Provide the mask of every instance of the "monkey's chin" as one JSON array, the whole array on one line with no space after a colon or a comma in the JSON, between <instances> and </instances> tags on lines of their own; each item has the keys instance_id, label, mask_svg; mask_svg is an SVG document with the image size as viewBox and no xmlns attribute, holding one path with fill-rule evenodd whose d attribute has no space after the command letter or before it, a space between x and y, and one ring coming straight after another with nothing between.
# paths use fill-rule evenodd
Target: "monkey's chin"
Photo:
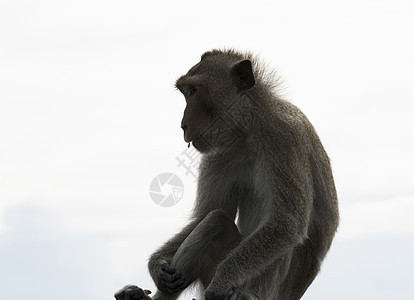
<instances>
[{"instance_id":1,"label":"monkey's chin","mask_svg":"<svg viewBox=\"0 0 414 300\"><path fill-rule=\"evenodd\" d=\"M195 149L196 148L200 153L203 153L207 152L207 149L204 148L206 148L203 142L198 139L196 139L191 142Z\"/></svg>"},{"instance_id":2,"label":"monkey's chin","mask_svg":"<svg viewBox=\"0 0 414 300\"><path fill-rule=\"evenodd\" d=\"M205 153L209 152L210 149L211 151L211 146L201 137L192 138L184 136L184 140L187 144L188 142L188 147L191 147L191 144L197 150L201 153Z\"/></svg>"}]
</instances>

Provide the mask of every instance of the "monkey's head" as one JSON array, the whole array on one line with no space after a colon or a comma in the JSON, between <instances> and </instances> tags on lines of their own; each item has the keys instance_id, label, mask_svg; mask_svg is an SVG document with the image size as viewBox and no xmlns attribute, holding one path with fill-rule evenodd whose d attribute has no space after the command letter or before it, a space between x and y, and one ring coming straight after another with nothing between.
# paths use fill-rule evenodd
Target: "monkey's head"
<instances>
[{"instance_id":1,"label":"monkey's head","mask_svg":"<svg viewBox=\"0 0 414 300\"><path fill-rule=\"evenodd\" d=\"M243 113L240 110L243 94L255 86L255 81L251 61L240 54L233 51L225 51L213 50L202 55L201 61L190 69L187 74L179 78L176 82L176 87L181 91L185 98L186 104L181 124L184 134L184 140L191 143L201 152L217 151L222 152L230 147L243 137L240 124Z\"/></svg>"}]
</instances>

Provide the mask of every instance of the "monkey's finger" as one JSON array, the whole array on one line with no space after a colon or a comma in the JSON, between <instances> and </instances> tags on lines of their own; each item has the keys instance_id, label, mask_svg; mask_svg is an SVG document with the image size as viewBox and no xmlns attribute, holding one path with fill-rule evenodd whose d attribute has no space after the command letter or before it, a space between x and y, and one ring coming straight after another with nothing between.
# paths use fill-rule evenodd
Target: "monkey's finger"
<instances>
[{"instance_id":1,"label":"monkey's finger","mask_svg":"<svg viewBox=\"0 0 414 300\"><path fill-rule=\"evenodd\" d=\"M140 289L137 286L133 285L128 285L126 286L115 293L114 296L116 300L124 300L126 295L127 295L129 291L134 290Z\"/></svg>"},{"instance_id":2,"label":"monkey's finger","mask_svg":"<svg viewBox=\"0 0 414 300\"><path fill-rule=\"evenodd\" d=\"M168 263L164 264L161 264L161 268L162 270L167 272L171 274L175 273L176 272L175 268L171 267Z\"/></svg>"},{"instance_id":3,"label":"monkey's finger","mask_svg":"<svg viewBox=\"0 0 414 300\"><path fill-rule=\"evenodd\" d=\"M239 299L237 294L235 293L234 293L230 296L229 300L238 300Z\"/></svg>"},{"instance_id":4,"label":"monkey's finger","mask_svg":"<svg viewBox=\"0 0 414 300\"><path fill-rule=\"evenodd\" d=\"M130 289L125 291L125 295L132 297L133 299L137 297L143 297L144 295L144 293L142 289L138 288L136 289Z\"/></svg>"},{"instance_id":5,"label":"monkey's finger","mask_svg":"<svg viewBox=\"0 0 414 300\"><path fill-rule=\"evenodd\" d=\"M230 289L227 293L225 297L224 296L224 300L230 300L230 299L233 294L234 290L232 289Z\"/></svg>"},{"instance_id":6,"label":"monkey's finger","mask_svg":"<svg viewBox=\"0 0 414 300\"><path fill-rule=\"evenodd\" d=\"M188 285L185 280L180 280L172 283L162 282L161 284L162 290L171 294L172 294L185 289Z\"/></svg>"},{"instance_id":7,"label":"monkey's finger","mask_svg":"<svg viewBox=\"0 0 414 300\"><path fill-rule=\"evenodd\" d=\"M239 299L237 291L237 289L233 288L231 288L227 293L225 297L225 300L237 300Z\"/></svg>"},{"instance_id":8,"label":"monkey's finger","mask_svg":"<svg viewBox=\"0 0 414 300\"><path fill-rule=\"evenodd\" d=\"M159 276L161 279L167 282L174 282L182 278L182 274L180 273L175 273L171 274L167 273L161 273Z\"/></svg>"},{"instance_id":9,"label":"monkey's finger","mask_svg":"<svg viewBox=\"0 0 414 300\"><path fill-rule=\"evenodd\" d=\"M124 300L124 295L121 293L116 293L114 296L116 300Z\"/></svg>"},{"instance_id":10,"label":"monkey's finger","mask_svg":"<svg viewBox=\"0 0 414 300\"><path fill-rule=\"evenodd\" d=\"M235 293L234 293L230 295L225 295L227 296L223 299L228 300L240 300L237 294Z\"/></svg>"},{"instance_id":11,"label":"monkey's finger","mask_svg":"<svg viewBox=\"0 0 414 300\"><path fill-rule=\"evenodd\" d=\"M128 285L116 293L115 294L114 296L116 300L132 300L137 299L135 300L147 299L151 299L145 295L142 289L134 285Z\"/></svg>"},{"instance_id":12,"label":"monkey's finger","mask_svg":"<svg viewBox=\"0 0 414 300\"><path fill-rule=\"evenodd\" d=\"M179 289L185 286L185 281L184 279L180 279L178 280L169 284L170 288L176 290L174 289Z\"/></svg>"},{"instance_id":13,"label":"monkey's finger","mask_svg":"<svg viewBox=\"0 0 414 300\"><path fill-rule=\"evenodd\" d=\"M186 286L186 281L183 279L181 279L174 282L165 282L165 281L161 283L164 288L167 289L175 291L182 289L184 289Z\"/></svg>"}]
</instances>

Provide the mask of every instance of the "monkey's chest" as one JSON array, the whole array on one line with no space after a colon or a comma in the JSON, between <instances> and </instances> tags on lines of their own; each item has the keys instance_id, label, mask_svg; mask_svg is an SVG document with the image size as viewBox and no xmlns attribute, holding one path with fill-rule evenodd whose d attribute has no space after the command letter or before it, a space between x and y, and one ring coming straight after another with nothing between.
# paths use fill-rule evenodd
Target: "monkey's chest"
<instances>
[{"instance_id":1,"label":"monkey's chest","mask_svg":"<svg viewBox=\"0 0 414 300\"><path fill-rule=\"evenodd\" d=\"M244 238L248 236L258 228L266 218L266 209L263 204L264 201L255 196L253 192L249 192L241 200L238 207L237 220L237 225L242 236Z\"/></svg>"}]
</instances>

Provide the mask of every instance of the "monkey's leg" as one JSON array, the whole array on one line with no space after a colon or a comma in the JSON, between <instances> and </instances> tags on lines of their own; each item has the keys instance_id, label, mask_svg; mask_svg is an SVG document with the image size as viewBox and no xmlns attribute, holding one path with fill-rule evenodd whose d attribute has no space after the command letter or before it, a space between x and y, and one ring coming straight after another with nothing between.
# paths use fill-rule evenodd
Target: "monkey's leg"
<instances>
[{"instance_id":1,"label":"monkey's leg","mask_svg":"<svg viewBox=\"0 0 414 300\"><path fill-rule=\"evenodd\" d=\"M230 250L237 246L241 238L238 229L233 220L229 218L223 210L214 210L207 215L199 224L187 238L180 247L173 258L172 264L176 269L187 277L192 282L199 278L204 287L207 287L215 273L217 265L223 260Z\"/></svg>"},{"instance_id":2,"label":"monkey's leg","mask_svg":"<svg viewBox=\"0 0 414 300\"><path fill-rule=\"evenodd\" d=\"M197 279L201 281L202 285L206 288L215 274L216 266L225 258L226 254L240 242L240 234L236 225L227 215L223 210L214 210L207 215L195 228L180 246L172 260L171 265L178 272L182 274L185 280L185 284L182 290L172 295L159 291L155 295L152 299L176 299L181 292Z\"/></svg>"},{"instance_id":3,"label":"monkey's leg","mask_svg":"<svg viewBox=\"0 0 414 300\"><path fill-rule=\"evenodd\" d=\"M280 293L281 299L297 300L301 298L318 273L320 268L320 261L317 256L310 240L306 240L303 244L296 247L293 254L289 271L282 285Z\"/></svg>"}]
</instances>

